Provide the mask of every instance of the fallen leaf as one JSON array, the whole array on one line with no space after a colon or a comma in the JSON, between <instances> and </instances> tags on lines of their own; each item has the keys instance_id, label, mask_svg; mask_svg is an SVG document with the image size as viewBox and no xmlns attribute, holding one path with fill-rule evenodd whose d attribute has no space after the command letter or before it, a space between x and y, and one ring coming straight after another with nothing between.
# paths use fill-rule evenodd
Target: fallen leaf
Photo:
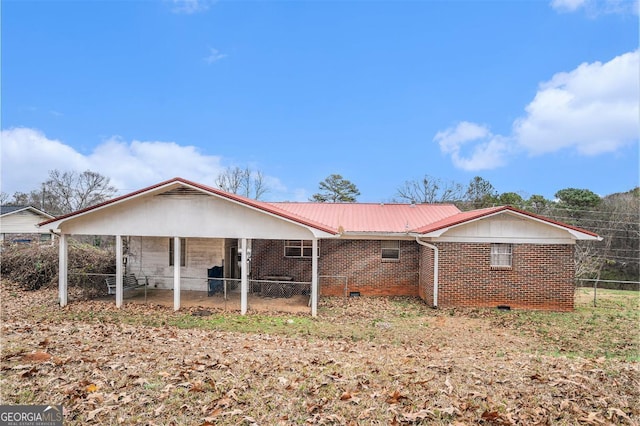
<instances>
[{"instance_id":1,"label":"fallen leaf","mask_svg":"<svg viewBox=\"0 0 640 426\"><path fill-rule=\"evenodd\" d=\"M586 417L582 417L578 419L579 422L584 423L591 425L599 425L606 424L606 422L601 417L599 413L595 412L590 412Z\"/></svg>"},{"instance_id":2,"label":"fallen leaf","mask_svg":"<svg viewBox=\"0 0 640 426\"><path fill-rule=\"evenodd\" d=\"M403 395L397 390L390 394L386 400L387 404L396 404L400 401L404 399L407 399L407 397Z\"/></svg>"},{"instance_id":3,"label":"fallen leaf","mask_svg":"<svg viewBox=\"0 0 640 426\"><path fill-rule=\"evenodd\" d=\"M36 352L29 354L24 355L22 358L23 361L27 361L40 362L48 361L52 356L49 354L45 352L40 351L36 351Z\"/></svg>"},{"instance_id":4,"label":"fallen leaf","mask_svg":"<svg viewBox=\"0 0 640 426\"><path fill-rule=\"evenodd\" d=\"M348 392L344 391L340 397L341 402L342 401L346 401L351 399L352 397L352 395Z\"/></svg>"}]
</instances>

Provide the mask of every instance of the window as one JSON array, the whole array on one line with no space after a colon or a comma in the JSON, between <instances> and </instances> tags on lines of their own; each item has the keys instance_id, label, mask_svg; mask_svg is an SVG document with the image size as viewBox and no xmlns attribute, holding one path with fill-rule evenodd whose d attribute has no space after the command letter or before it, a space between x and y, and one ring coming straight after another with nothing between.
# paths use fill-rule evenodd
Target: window
<instances>
[{"instance_id":1,"label":"window","mask_svg":"<svg viewBox=\"0 0 640 426\"><path fill-rule=\"evenodd\" d=\"M312 258L312 240L285 240L284 251L284 256L287 257ZM319 245L318 250L319 252Z\"/></svg>"},{"instance_id":2,"label":"window","mask_svg":"<svg viewBox=\"0 0 640 426\"><path fill-rule=\"evenodd\" d=\"M400 254L400 242L396 240L382 240L381 243L381 252L382 260L399 260Z\"/></svg>"},{"instance_id":3,"label":"window","mask_svg":"<svg viewBox=\"0 0 640 426\"><path fill-rule=\"evenodd\" d=\"M510 268L512 265L512 244L491 244L491 267L495 267Z\"/></svg>"},{"instance_id":4,"label":"window","mask_svg":"<svg viewBox=\"0 0 640 426\"><path fill-rule=\"evenodd\" d=\"M186 266L186 239L181 237L180 242L180 247L181 251L180 256L180 266ZM169 237L169 266L174 266L174 239Z\"/></svg>"}]
</instances>

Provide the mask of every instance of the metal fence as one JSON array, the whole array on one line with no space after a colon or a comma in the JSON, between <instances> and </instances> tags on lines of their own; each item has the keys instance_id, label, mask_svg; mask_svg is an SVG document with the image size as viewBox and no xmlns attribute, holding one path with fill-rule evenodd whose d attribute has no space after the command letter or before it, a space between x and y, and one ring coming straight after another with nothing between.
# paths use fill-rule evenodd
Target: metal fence
<instances>
[{"instance_id":1,"label":"metal fence","mask_svg":"<svg viewBox=\"0 0 640 426\"><path fill-rule=\"evenodd\" d=\"M307 296L311 294L311 282L282 281L272 280L250 280L250 292L264 297L277 298L289 298L296 295L300 295Z\"/></svg>"},{"instance_id":2,"label":"metal fence","mask_svg":"<svg viewBox=\"0 0 640 426\"><path fill-rule=\"evenodd\" d=\"M577 280L577 287L589 287L598 288L619 290L623 290L640 291L640 281L607 280L598 279L594 278L582 278Z\"/></svg>"}]
</instances>

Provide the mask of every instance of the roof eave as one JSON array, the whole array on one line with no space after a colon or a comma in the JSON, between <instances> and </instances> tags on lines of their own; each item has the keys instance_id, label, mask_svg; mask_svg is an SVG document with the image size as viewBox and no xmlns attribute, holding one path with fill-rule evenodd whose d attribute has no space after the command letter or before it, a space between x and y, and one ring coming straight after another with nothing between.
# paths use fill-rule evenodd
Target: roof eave
<instances>
[{"instance_id":1,"label":"roof eave","mask_svg":"<svg viewBox=\"0 0 640 426\"><path fill-rule=\"evenodd\" d=\"M38 228L49 224L52 230L57 229L68 220L74 219L99 210L150 194L163 192L168 188L176 186L186 186L201 191L210 195L218 196L234 203L242 205L299 225L306 227L317 237L324 237L338 234L337 230L300 218L281 212L265 203L246 198L202 185L180 178L175 178L107 201L90 207L39 223Z\"/></svg>"},{"instance_id":2,"label":"roof eave","mask_svg":"<svg viewBox=\"0 0 640 426\"><path fill-rule=\"evenodd\" d=\"M532 213L527 212L508 206L504 206L494 210L490 210L483 212L477 216L473 217L432 229L427 230L424 232L416 231L423 237L429 237L436 238L441 236L450 229L507 212L511 214L538 222L550 226L567 231L575 240L586 240L601 241L602 237L594 233L566 224L554 221L552 219L540 217Z\"/></svg>"},{"instance_id":3,"label":"roof eave","mask_svg":"<svg viewBox=\"0 0 640 426\"><path fill-rule=\"evenodd\" d=\"M31 206L25 206L25 207L8 212L1 215L0 216L1 217L7 216L27 210L30 210L34 212L39 215L44 216L50 219L51 219L55 217L35 207Z\"/></svg>"}]
</instances>

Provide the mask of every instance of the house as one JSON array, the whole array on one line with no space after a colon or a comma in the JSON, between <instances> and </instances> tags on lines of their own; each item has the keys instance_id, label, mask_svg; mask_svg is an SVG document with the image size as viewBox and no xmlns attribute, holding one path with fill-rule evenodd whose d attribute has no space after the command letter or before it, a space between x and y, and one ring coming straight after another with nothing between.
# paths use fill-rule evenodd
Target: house
<instances>
[{"instance_id":1,"label":"house","mask_svg":"<svg viewBox=\"0 0 640 426\"><path fill-rule=\"evenodd\" d=\"M498 207L462 212L453 205L330 203L285 203L256 201L180 178L174 178L92 207L43 222L40 227L60 236L60 305L67 305L67 248L69 235L96 235L115 236L116 258L116 306L123 304L123 274L133 272L146 276L151 287L173 289L174 309L179 309L181 290L212 291L211 283L225 283L240 292L242 315L248 310L248 294L258 291L286 297L296 292L308 295L311 313L316 316L319 295L402 295L417 296L433 307L475 306L481 307L509 306L515 308L555 310L572 310L574 297L574 245L577 240L599 240L594 233L510 207ZM209 273L215 267L221 274L214 280Z\"/></svg>"},{"instance_id":2,"label":"house","mask_svg":"<svg viewBox=\"0 0 640 426\"><path fill-rule=\"evenodd\" d=\"M42 242L51 240L51 235L46 229L38 228L38 223L46 220L53 219L53 216L32 206L0 206L0 243L21 243Z\"/></svg>"}]
</instances>

